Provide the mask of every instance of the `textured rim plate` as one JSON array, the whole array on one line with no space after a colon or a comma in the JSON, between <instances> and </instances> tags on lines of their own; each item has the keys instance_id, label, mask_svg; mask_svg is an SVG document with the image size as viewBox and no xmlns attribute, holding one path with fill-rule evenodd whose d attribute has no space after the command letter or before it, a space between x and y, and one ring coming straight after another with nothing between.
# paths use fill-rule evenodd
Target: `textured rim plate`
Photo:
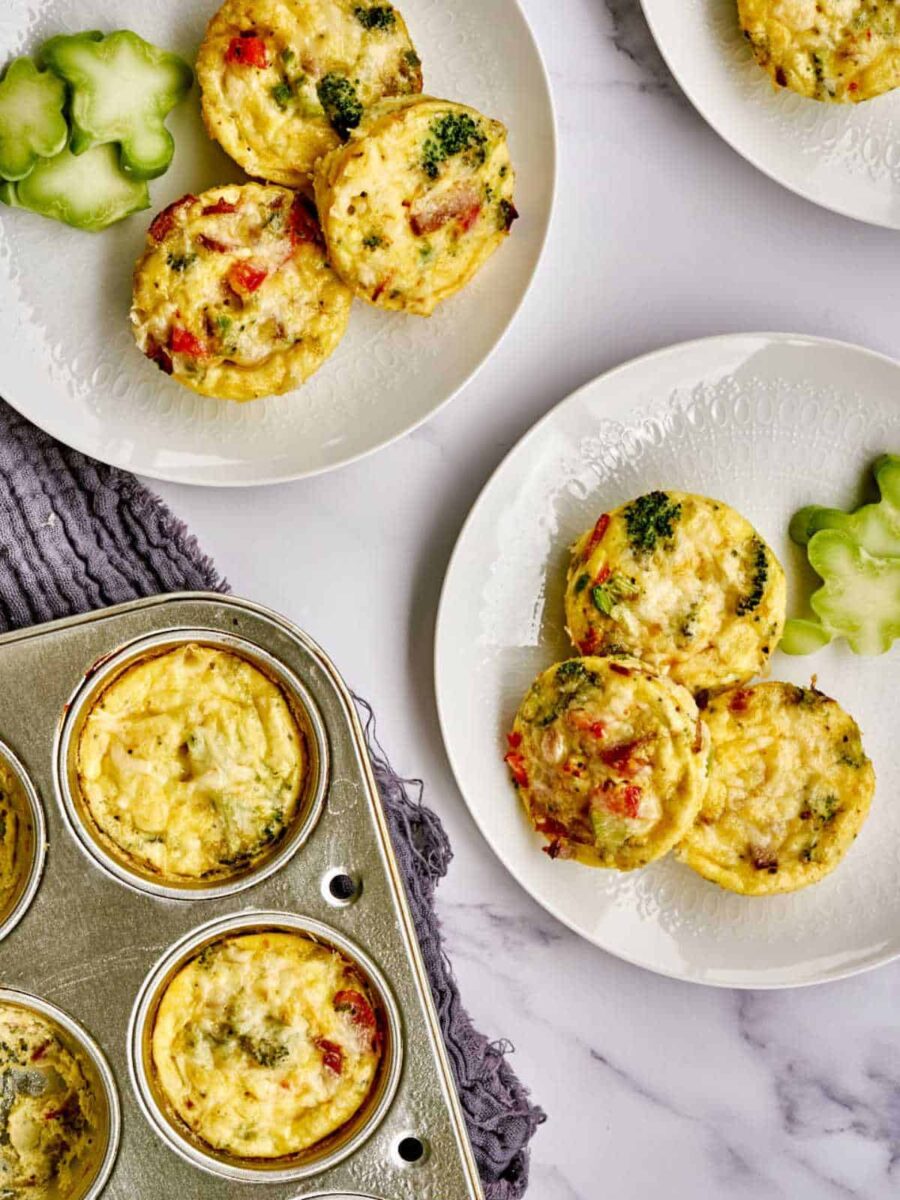
<instances>
[{"instance_id":1,"label":"textured rim plate","mask_svg":"<svg viewBox=\"0 0 900 1200\"><path fill-rule=\"evenodd\" d=\"M662 54L683 90L704 118L738 153L775 181L815 203L852 218L895 229L900 228L900 90L857 105L825 104L773 87L767 74L756 64L738 23L736 0L688 0L674 5L670 0L641 0L643 10Z\"/></svg>"},{"instance_id":2,"label":"textured rim plate","mask_svg":"<svg viewBox=\"0 0 900 1200\"><path fill-rule=\"evenodd\" d=\"M516 199L523 219L471 286L427 320L381 312L355 302L347 336L332 358L299 392L242 405L198 397L163 375L137 352L128 325L132 266L141 251L152 211L138 214L98 236L19 212L0 211L0 344L17 350L4 356L0 392L20 412L60 440L103 461L161 480L219 486L271 483L319 473L359 458L410 431L451 399L479 369L504 335L526 294L546 239L555 185L555 128L549 84L535 41L516 0L398 0L424 63L428 91L473 104L507 123L519 180ZM206 24L220 0L80 0L4 0L0 8L0 65L16 54L35 50L44 38L61 30L130 28L193 61ZM244 177L203 132L196 89L168 122L176 138L176 158L168 174L150 185L154 211L183 194Z\"/></svg>"},{"instance_id":3,"label":"textured rim plate","mask_svg":"<svg viewBox=\"0 0 900 1200\"><path fill-rule=\"evenodd\" d=\"M895 885L900 859L900 765L896 756L896 682L900 645L881 658L857 659L842 643L803 660L775 654L771 676L807 684L811 674L858 719L879 779L872 815L842 866L822 883L790 896L747 899L722 891L670 857L641 871L620 875L547 858L521 811L502 760L505 738L520 698L539 670L571 653L563 626L563 588L569 545L604 510L658 486L709 494L732 504L755 524L785 564L789 580L788 612L797 612L814 579L787 535L788 518L805 502L854 504L871 461L886 449L900 450L900 364L859 347L801 336L750 333L702 340L650 354L597 379L553 409L507 456L473 508L452 557L441 599L436 636L436 692L443 735L456 779L476 821L500 860L541 905L583 937L623 959L666 975L711 985L756 988L796 986L836 979L900 956L900 893Z\"/></svg>"}]
</instances>

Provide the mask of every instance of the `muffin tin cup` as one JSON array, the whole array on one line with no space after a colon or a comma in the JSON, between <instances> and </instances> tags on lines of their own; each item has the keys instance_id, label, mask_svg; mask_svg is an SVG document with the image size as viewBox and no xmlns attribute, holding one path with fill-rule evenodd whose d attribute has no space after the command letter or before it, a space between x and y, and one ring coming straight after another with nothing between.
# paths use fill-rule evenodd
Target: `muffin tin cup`
<instances>
[{"instance_id":1,"label":"muffin tin cup","mask_svg":"<svg viewBox=\"0 0 900 1200\"><path fill-rule=\"evenodd\" d=\"M163 899L186 901L221 898L241 893L280 871L307 841L321 813L328 780L328 744L323 722L307 689L292 671L265 650L242 638L212 629L197 628L162 632L137 639L94 665L69 700L55 745L55 789L67 826L82 850L97 866L126 886ZM246 660L277 684L287 699L305 738L310 765L297 817L276 849L253 866L231 876L207 881L161 882L119 853L95 827L81 796L77 772L78 742L85 720L107 687L130 668L149 659L192 643L230 652Z\"/></svg>"},{"instance_id":2,"label":"muffin tin cup","mask_svg":"<svg viewBox=\"0 0 900 1200\"><path fill-rule=\"evenodd\" d=\"M97 1043L78 1022L65 1011L35 995L14 989L0 988L0 1002L41 1015L59 1029L65 1040L88 1068L91 1081L99 1086L105 1110L105 1145L102 1157L98 1155L98 1164L93 1178L85 1191L77 1195L77 1200L97 1200L112 1174L118 1152L121 1133L121 1109L114 1075L104 1054Z\"/></svg>"},{"instance_id":3,"label":"muffin tin cup","mask_svg":"<svg viewBox=\"0 0 900 1200\"><path fill-rule=\"evenodd\" d=\"M17 897L5 916L0 919L0 942L10 934L22 919L33 901L39 887L45 863L47 844L46 822L41 800L23 764L8 746L0 741L0 757L10 768L19 780L26 803L26 816L30 823L31 859L28 870L20 884Z\"/></svg>"},{"instance_id":4,"label":"muffin tin cup","mask_svg":"<svg viewBox=\"0 0 900 1200\"><path fill-rule=\"evenodd\" d=\"M0 637L0 736L32 802L55 793L57 802L36 808L36 845L50 847L18 924L0 944L0 982L18 993L44 997L95 1033L109 1064L102 1077L118 1086L118 1103L111 1101L111 1147L117 1142L121 1103L121 1145L92 1186L91 1200L109 1177L108 1196L241 1200L261 1185L270 1200L349 1196L378 1200L417 1196L454 1200L484 1199L399 867L353 699L328 657L302 631L275 613L242 599L210 593L180 593L151 598ZM85 713L107 684L134 662L189 642L216 646L240 654L269 675L292 702L307 740L312 770L297 823L272 857L238 879L184 889L145 879L96 836L73 783L74 752ZM368 1099L350 1122L301 1154L274 1162L226 1159L182 1126L148 1074L146 1040L161 987L193 948L238 929L292 928L332 945L357 965L381 1000L386 1051Z\"/></svg>"},{"instance_id":5,"label":"muffin tin cup","mask_svg":"<svg viewBox=\"0 0 900 1200\"><path fill-rule=\"evenodd\" d=\"M297 1182L312 1177L352 1156L376 1130L396 1094L402 1067L401 1017L385 977L363 950L330 926L314 919L279 911L249 911L239 915L213 919L192 931L169 949L151 970L137 997L128 1030L129 1068L135 1093L146 1119L162 1141L189 1163L210 1174L246 1183ZM207 946L228 936L269 931L298 933L334 949L359 968L379 1000L386 1026L385 1047L377 1079L358 1115L320 1144L288 1159L248 1163L205 1147L167 1108L156 1087L150 1047L157 1009L168 984L182 967Z\"/></svg>"}]
</instances>

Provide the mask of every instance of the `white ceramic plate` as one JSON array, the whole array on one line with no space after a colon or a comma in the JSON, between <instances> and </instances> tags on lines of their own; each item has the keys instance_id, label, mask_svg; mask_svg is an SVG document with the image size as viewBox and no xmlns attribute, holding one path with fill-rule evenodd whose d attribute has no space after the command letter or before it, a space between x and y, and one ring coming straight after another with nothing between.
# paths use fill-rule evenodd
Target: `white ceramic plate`
<instances>
[{"instance_id":1,"label":"white ceramic plate","mask_svg":"<svg viewBox=\"0 0 900 1200\"><path fill-rule=\"evenodd\" d=\"M104 461L164 480L221 486L266 483L322 472L357 458L401 436L431 415L468 381L499 342L525 296L546 238L555 182L555 136L550 90L540 56L517 0L399 0L424 63L426 87L435 94L464 100L507 122L519 180L516 199L522 216L511 236L468 289L448 303L430 320L385 313L355 303L349 332L334 356L304 388L287 396L240 405L198 397L159 373L136 349L128 327L132 266L142 249L151 213L139 214L100 235L91 235L17 211L0 210L0 393L22 413L62 441ZM36 50L44 38L62 30L129 28L193 61L204 29L220 0L1 0L0 5L0 66L14 54ZM244 177L203 132L197 90L169 119L178 147L171 172L150 186L155 210L183 194Z\"/></svg>"},{"instance_id":2,"label":"white ceramic plate","mask_svg":"<svg viewBox=\"0 0 900 1200\"><path fill-rule=\"evenodd\" d=\"M510 453L477 501L457 544L443 589L436 638L436 688L442 729L455 776L477 823L497 855L534 898L579 934L621 958L671 976L714 985L757 988L802 985L840 977L900 956L900 759L897 754L897 685L900 645L879 659L858 659L841 643L803 660L775 654L771 676L805 684L815 671L820 685L858 718L878 776L878 791L869 821L841 867L818 886L779 898L745 898L725 892L669 858L626 876L547 858L523 815L502 760L508 730L521 697L537 672L572 653L563 629L563 592L569 545L601 512L654 488L669 487L717 496L747 515L780 556L789 576L789 612L797 612L815 579L786 534L790 515L805 502L854 505L872 460L888 448L900 452L900 364L860 348L797 335L731 335L677 346L637 360L593 382L551 411Z\"/></svg>"},{"instance_id":3,"label":"white ceramic plate","mask_svg":"<svg viewBox=\"0 0 900 1200\"><path fill-rule=\"evenodd\" d=\"M768 75L756 64L739 26L736 0L641 0L644 12L662 54L685 93L708 123L739 153L771 178L815 203L850 217L891 228L900 228L900 90L857 105L828 104L803 98L788 90L774 90Z\"/></svg>"}]
</instances>

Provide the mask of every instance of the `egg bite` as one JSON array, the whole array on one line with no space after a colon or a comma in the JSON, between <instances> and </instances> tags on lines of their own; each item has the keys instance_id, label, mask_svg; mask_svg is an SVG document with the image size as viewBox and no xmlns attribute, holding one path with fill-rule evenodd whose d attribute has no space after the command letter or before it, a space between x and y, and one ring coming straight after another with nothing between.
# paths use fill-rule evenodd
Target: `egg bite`
<instances>
[{"instance_id":1,"label":"egg bite","mask_svg":"<svg viewBox=\"0 0 900 1200\"><path fill-rule=\"evenodd\" d=\"M81 1200L93 1180L105 1149L105 1102L101 1099L100 1086L91 1069L50 1020L38 1013L11 1003L0 1002L0 1152L0 1195L31 1200Z\"/></svg>"},{"instance_id":2,"label":"egg bite","mask_svg":"<svg viewBox=\"0 0 900 1200\"><path fill-rule=\"evenodd\" d=\"M706 785L708 737L692 695L671 680L656 675L636 659L586 657L551 666L534 681L516 715L505 759L530 822L547 841L544 851L552 858L569 858L590 866L630 870L644 866L667 853L688 832L700 808Z\"/></svg>"},{"instance_id":3,"label":"egg bite","mask_svg":"<svg viewBox=\"0 0 900 1200\"><path fill-rule=\"evenodd\" d=\"M393 5L368 0L226 0L209 24L197 61L197 75L202 91L202 112L209 134L250 176L308 190L312 169L319 158L337 146L358 125L365 109L382 98L420 93L422 89L422 67L401 14Z\"/></svg>"},{"instance_id":4,"label":"egg bite","mask_svg":"<svg viewBox=\"0 0 900 1200\"><path fill-rule=\"evenodd\" d=\"M704 713L712 744L709 786L698 820L677 850L677 856L705 878L742 895L767 895L798 890L821 879L838 865L857 836L868 813L876 784L873 767L864 753L859 726L835 701L817 690L780 682L770 682L717 695Z\"/></svg>"},{"instance_id":5,"label":"egg bite","mask_svg":"<svg viewBox=\"0 0 900 1200\"><path fill-rule=\"evenodd\" d=\"M900 85L900 15L895 0L738 0L739 21L757 61L770 76L776 87L788 88L806 97L832 103L852 103L871 99Z\"/></svg>"},{"instance_id":6,"label":"egg bite","mask_svg":"<svg viewBox=\"0 0 900 1200\"><path fill-rule=\"evenodd\" d=\"M152 1066L167 1107L206 1145L235 1159L280 1159L311 1149L350 1121L361 1110L377 1079L383 1038L377 1001L355 966L335 950L294 932L264 932L234 935L212 944L182 967L167 986L158 1007L151 1035Z\"/></svg>"},{"instance_id":7,"label":"egg bite","mask_svg":"<svg viewBox=\"0 0 900 1200\"><path fill-rule=\"evenodd\" d=\"M218 187L197 197L189 194L160 213L150 225L146 249L135 268L131 323L139 348L162 370L201 395L244 402L298 388L334 352L347 327L352 295L329 267L319 226L303 198L286 188L249 184Z\"/></svg>"},{"instance_id":8,"label":"egg bite","mask_svg":"<svg viewBox=\"0 0 900 1200\"><path fill-rule=\"evenodd\" d=\"M316 201L333 268L359 297L379 307L427 316L442 302L465 286L506 238L518 214L514 204L515 176L503 124L461 104L426 97L378 104L367 113L351 140L320 161L315 174Z\"/></svg>"},{"instance_id":9,"label":"egg bite","mask_svg":"<svg viewBox=\"0 0 900 1200\"><path fill-rule=\"evenodd\" d=\"M0 757L0 925L8 917L16 906L27 884L35 853L35 833L27 799L22 785L16 773Z\"/></svg>"},{"instance_id":10,"label":"egg bite","mask_svg":"<svg viewBox=\"0 0 900 1200\"><path fill-rule=\"evenodd\" d=\"M300 808L309 765L305 738L286 695L268 676L241 656L210 646L188 644L136 663L110 682L88 713L77 741L77 785L85 814L101 844L127 866L162 883L221 881L242 874L267 859L288 834Z\"/></svg>"},{"instance_id":11,"label":"egg bite","mask_svg":"<svg viewBox=\"0 0 900 1200\"><path fill-rule=\"evenodd\" d=\"M565 607L568 633L582 654L630 653L695 693L743 683L764 670L781 636L785 620L786 588L784 572L773 551L743 517L720 501L673 491L655 491L605 514L574 543L567 581Z\"/></svg>"}]
</instances>

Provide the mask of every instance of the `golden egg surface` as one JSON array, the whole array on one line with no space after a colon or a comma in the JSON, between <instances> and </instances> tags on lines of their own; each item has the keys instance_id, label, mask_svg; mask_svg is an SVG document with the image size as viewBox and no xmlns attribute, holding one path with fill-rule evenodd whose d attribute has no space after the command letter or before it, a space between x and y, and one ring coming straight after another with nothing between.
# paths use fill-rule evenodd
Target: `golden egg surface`
<instances>
[{"instance_id":1,"label":"golden egg surface","mask_svg":"<svg viewBox=\"0 0 900 1200\"><path fill-rule=\"evenodd\" d=\"M692 826L705 792L708 737L691 694L672 680L656 675L635 659L586 657L554 665L536 679L519 708L508 742L506 762L531 824L548 840L545 849L551 858L573 858L586 865L629 870L646 865L668 852Z\"/></svg>"},{"instance_id":2,"label":"golden egg surface","mask_svg":"<svg viewBox=\"0 0 900 1200\"><path fill-rule=\"evenodd\" d=\"M724 693L713 699L704 715L712 740L709 788L698 820L677 850L678 857L707 879L743 895L763 895L793 891L819 881L839 864L859 832L869 810L875 786L874 770L863 749L859 728L835 701L816 690L776 681Z\"/></svg>"}]
</instances>

